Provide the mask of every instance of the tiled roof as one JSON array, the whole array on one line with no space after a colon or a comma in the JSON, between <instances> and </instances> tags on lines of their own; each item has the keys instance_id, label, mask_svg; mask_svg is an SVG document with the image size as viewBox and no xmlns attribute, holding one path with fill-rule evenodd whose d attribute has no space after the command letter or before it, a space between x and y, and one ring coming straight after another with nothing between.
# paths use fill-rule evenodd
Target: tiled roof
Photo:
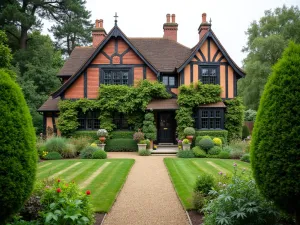
<instances>
[{"instance_id":1,"label":"tiled roof","mask_svg":"<svg viewBox=\"0 0 300 225\"><path fill-rule=\"evenodd\" d=\"M161 72L173 72L176 67L180 66L183 62L191 53L190 49L172 40L167 39L163 38L128 38L130 41L151 64ZM59 71L58 76L70 76L77 72L89 58L94 52L97 49L93 47L76 47L72 52L70 56L65 63L61 70Z\"/></svg>"},{"instance_id":2,"label":"tiled roof","mask_svg":"<svg viewBox=\"0 0 300 225\"><path fill-rule=\"evenodd\" d=\"M60 99L60 97L54 99L51 97L50 96L46 102L44 102L44 103L37 111L41 112L50 111L59 111L58 107L58 103Z\"/></svg>"},{"instance_id":3,"label":"tiled roof","mask_svg":"<svg viewBox=\"0 0 300 225\"><path fill-rule=\"evenodd\" d=\"M206 107L205 108L215 107L222 108L226 108L226 105L222 102L218 102L216 103L212 103L200 105L199 107L204 107L202 108Z\"/></svg>"},{"instance_id":4,"label":"tiled roof","mask_svg":"<svg viewBox=\"0 0 300 225\"><path fill-rule=\"evenodd\" d=\"M179 108L178 104L177 103L177 99L173 98L169 99L155 99L150 102L147 107L148 110L162 110L167 109L169 110L174 109L174 110Z\"/></svg>"},{"instance_id":5,"label":"tiled roof","mask_svg":"<svg viewBox=\"0 0 300 225\"><path fill-rule=\"evenodd\" d=\"M67 60L64 65L61 69L57 75L60 76L70 76L77 72L86 61L92 54L95 50L97 48L89 47L75 47L70 56Z\"/></svg>"}]
</instances>

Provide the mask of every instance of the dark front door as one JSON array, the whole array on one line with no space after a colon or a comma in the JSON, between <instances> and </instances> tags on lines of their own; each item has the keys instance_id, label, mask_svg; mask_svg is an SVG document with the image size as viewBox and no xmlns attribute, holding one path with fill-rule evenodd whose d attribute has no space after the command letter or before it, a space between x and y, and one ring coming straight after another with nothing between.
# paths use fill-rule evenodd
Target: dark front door
<instances>
[{"instance_id":1,"label":"dark front door","mask_svg":"<svg viewBox=\"0 0 300 225\"><path fill-rule=\"evenodd\" d=\"M175 113L173 112L159 112L158 115L158 142L161 143L174 143L175 135L175 126L176 128Z\"/></svg>"}]
</instances>

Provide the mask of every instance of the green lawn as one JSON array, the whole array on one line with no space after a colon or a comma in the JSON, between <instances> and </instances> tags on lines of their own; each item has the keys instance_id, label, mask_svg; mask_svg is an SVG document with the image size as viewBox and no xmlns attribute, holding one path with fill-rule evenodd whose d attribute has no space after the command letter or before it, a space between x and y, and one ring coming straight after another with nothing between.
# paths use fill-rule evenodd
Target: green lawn
<instances>
[{"instance_id":1,"label":"green lawn","mask_svg":"<svg viewBox=\"0 0 300 225\"><path fill-rule=\"evenodd\" d=\"M39 163L38 168L37 179L53 178L57 179L58 178L70 182L75 181L83 191L90 190L91 192L91 200L96 212L108 212L114 203L116 197L124 183L131 168L134 163L134 159L108 159L104 160L94 159L83 159L77 160L50 160Z\"/></svg>"},{"instance_id":2,"label":"green lawn","mask_svg":"<svg viewBox=\"0 0 300 225\"><path fill-rule=\"evenodd\" d=\"M193 207L192 201L193 191L197 176L204 173L208 173L219 177L218 172L222 171L224 173L231 175L233 171L233 165L236 161L238 170L242 170L244 168L249 171L250 167L250 164L236 160L214 159L200 158L202 159L193 159L165 158L164 161L167 168L176 191L182 203L186 209L192 209Z\"/></svg>"}]
</instances>

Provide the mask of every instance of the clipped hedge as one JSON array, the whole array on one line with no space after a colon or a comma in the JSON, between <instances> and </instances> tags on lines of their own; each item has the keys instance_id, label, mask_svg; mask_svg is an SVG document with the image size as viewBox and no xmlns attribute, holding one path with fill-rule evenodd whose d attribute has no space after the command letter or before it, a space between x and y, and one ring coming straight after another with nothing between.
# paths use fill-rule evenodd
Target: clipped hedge
<instances>
[{"instance_id":1,"label":"clipped hedge","mask_svg":"<svg viewBox=\"0 0 300 225\"><path fill-rule=\"evenodd\" d=\"M110 139L106 141L105 151L108 152L136 152L138 149L137 142L132 139L123 139L119 138L121 139Z\"/></svg>"},{"instance_id":2,"label":"clipped hedge","mask_svg":"<svg viewBox=\"0 0 300 225\"><path fill-rule=\"evenodd\" d=\"M71 135L73 138L86 137L93 139L91 140L96 140L98 139L97 132L98 131L93 130L95 131L76 131Z\"/></svg>"},{"instance_id":3,"label":"clipped hedge","mask_svg":"<svg viewBox=\"0 0 300 225\"><path fill-rule=\"evenodd\" d=\"M196 132L196 136L209 136L213 138L218 137L216 138L221 138L221 139L223 143L223 144L227 144L228 140L228 131L226 130L197 130ZM222 139L222 137L224 139L224 143Z\"/></svg>"},{"instance_id":4,"label":"clipped hedge","mask_svg":"<svg viewBox=\"0 0 300 225\"><path fill-rule=\"evenodd\" d=\"M133 139L133 137L134 131L112 131L111 134L111 138L114 139Z\"/></svg>"}]
</instances>

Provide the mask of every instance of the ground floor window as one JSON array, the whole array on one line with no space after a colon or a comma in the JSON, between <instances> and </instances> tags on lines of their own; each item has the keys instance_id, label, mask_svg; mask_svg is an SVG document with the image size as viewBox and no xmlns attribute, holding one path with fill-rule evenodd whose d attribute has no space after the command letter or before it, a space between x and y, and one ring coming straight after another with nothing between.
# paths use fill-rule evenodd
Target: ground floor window
<instances>
[{"instance_id":1,"label":"ground floor window","mask_svg":"<svg viewBox=\"0 0 300 225\"><path fill-rule=\"evenodd\" d=\"M88 111L84 113L82 111L78 113L78 119L79 125L78 129L87 130L95 130L100 128L100 120L99 122L100 111L94 110L96 111Z\"/></svg>"},{"instance_id":2,"label":"ground floor window","mask_svg":"<svg viewBox=\"0 0 300 225\"><path fill-rule=\"evenodd\" d=\"M195 117L196 125L197 129L224 129L224 109L222 108L199 108L198 111L198 113L196 113L196 119Z\"/></svg>"},{"instance_id":3,"label":"ground floor window","mask_svg":"<svg viewBox=\"0 0 300 225\"><path fill-rule=\"evenodd\" d=\"M113 122L116 126L116 129L121 130L125 130L130 129L129 125L128 124L128 120L124 114L122 113L115 112L113 115Z\"/></svg>"}]
</instances>

